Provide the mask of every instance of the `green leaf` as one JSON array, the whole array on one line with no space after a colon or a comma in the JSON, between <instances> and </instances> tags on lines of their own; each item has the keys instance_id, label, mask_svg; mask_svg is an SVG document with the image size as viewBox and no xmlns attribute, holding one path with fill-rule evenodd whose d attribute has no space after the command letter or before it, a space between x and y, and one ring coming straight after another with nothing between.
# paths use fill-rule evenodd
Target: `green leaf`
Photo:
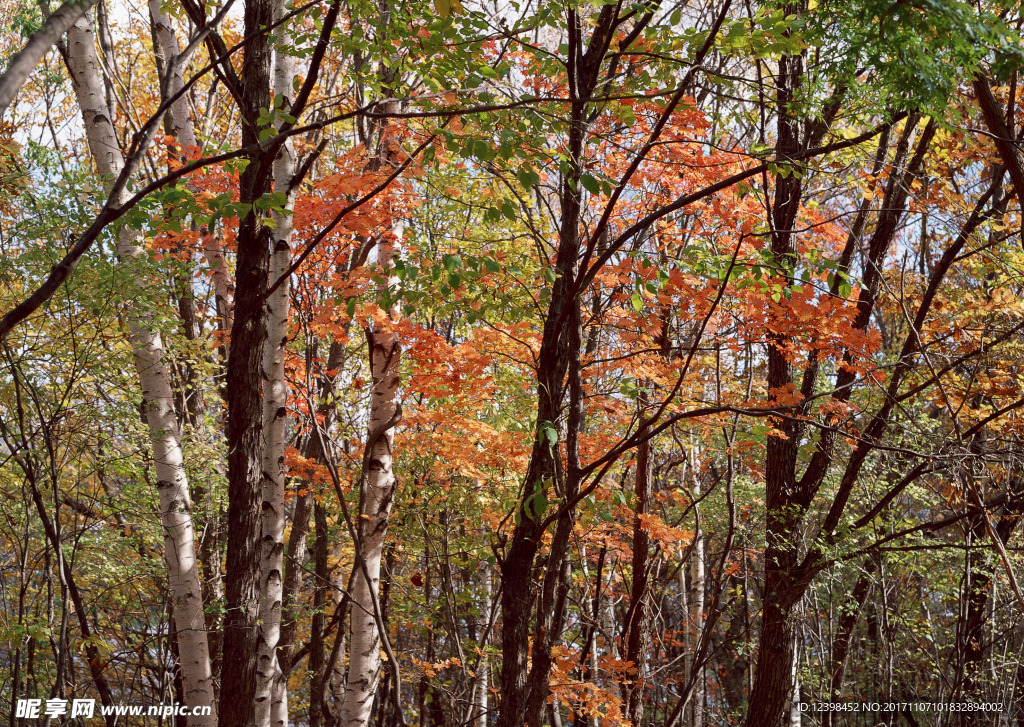
<instances>
[{"instance_id":1,"label":"green leaf","mask_svg":"<svg viewBox=\"0 0 1024 727\"><path fill-rule=\"evenodd\" d=\"M527 167L523 167L517 173L517 177L521 185L528 191L539 182L539 175L531 169Z\"/></svg>"},{"instance_id":2,"label":"green leaf","mask_svg":"<svg viewBox=\"0 0 1024 727\"><path fill-rule=\"evenodd\" d=\"M548 446L551 447L558 443L558 432L553 423L549 421L544 421L539 424L538 431L541 439L547 442Z\"/></svg>"},{"instance_id":3,"label":"green leaf","mask_svg":"<svg viewBox=\"0 0 1024 727\"><path fill-rule=\"evenodd\" d=\"M580 182L587 191L594 195L598 195L600 192L600 186L597 180L591 174L583 174L580 179Z\"/></svg>"},{"instance_id":4,"label":"green leaf","mask_svg":"<svg viewBox=\"0 0 1024 727\"><path fill-rule=\"evenodd\" d=\"M473 143L473 156L474 156L483 161L490 161L494 159L495 155L494 151L486 141L479 140Z\"/></svg>"},{"instance_id":5,"label":"green leaf","mask_svg":"<svg viewBox=\"0 0 1024 727\"><path fill-rule=\"evenodd\" d=\"M533 520L538 519L546 511L548 503L546 494L541 484L537 483L533 492L524 504L524 509L528 517Z\"/></svg>"}]
</instances>

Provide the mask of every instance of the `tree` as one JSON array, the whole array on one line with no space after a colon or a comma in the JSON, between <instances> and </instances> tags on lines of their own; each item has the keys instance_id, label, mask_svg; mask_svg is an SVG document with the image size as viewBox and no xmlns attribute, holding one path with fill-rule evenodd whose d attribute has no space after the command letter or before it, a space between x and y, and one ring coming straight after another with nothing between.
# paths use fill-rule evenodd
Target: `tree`
<instances>
[{"instance_id":1,"label":"tree","mask_svg":"<svg viewBox=\"0 0 1024 727\"><path fill-rule=\"evenodd\" d=\"M144 312L130 312L127 327L142 390L143 405L153 441L153 460L161 499L160 510L165 534L164 550L173 602L173 616L185 697L191 704L206 705L213 703L213 685L203 611L202 595L191 513L191 501L185 469L178 423L175 416L171 386L161 336L152 327ZM90 18L79 18L68 32L67 64L88 135L90 151L100 178L116 179L126 164L107 108ZM117 252L123 263L130 266L142 253L142 231L126 226L118 233ZM212 713L208 721L197 720L195 724L212 724L215 718Z\"/></svg>"}]
</instances>

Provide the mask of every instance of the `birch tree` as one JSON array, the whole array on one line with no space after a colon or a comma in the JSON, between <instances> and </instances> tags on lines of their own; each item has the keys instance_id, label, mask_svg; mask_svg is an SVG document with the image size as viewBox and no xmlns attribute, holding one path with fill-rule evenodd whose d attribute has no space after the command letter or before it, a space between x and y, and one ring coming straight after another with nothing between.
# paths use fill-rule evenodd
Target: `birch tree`
<instances>
[{"instance_id":1,"label":"birch tree","mask_svg":"<svg viewBox=\"0 0 1024 727\"><path fill-rule=\"evenodd\" d=\"M49 15L43 25L10 60L0 77L0 118L4 115L16 95L42 58L87 11L95 4L95 0L83 2L71 0L62 5Z\"/></svg>"},{"instance_id":2,"label":"birch tree","mask_svg":"<svg viewBox=\"0 0 1024 727\"><path fill-rule=\"evenodd\" d=\"M202 592L191 512L191 503L178 424L173 405L173 394L166 365L162 338L145 311L135 306L130 309L127 321L128 336L134 355L153 447L153 465L157 474L162 524L165 532L164 554L167 566L185 698L192 706L214 705L214 689L203 607ZM86 16L77 20L68 33L68 64L93 160L99 175L106 179L117 178L126 164L109 113L90 18ZM130 266L145 253L143 232L124 226L118 236L117 251L123 265ZM211 715L191 718L196 725L216 725L216 710Z\"/></svg>"},{"instance_id":3,"label":"birch tree","mask_svg":"<svg viewBox=\"0 0 1024 727\"><path fill-rule=\"evenodd\" d=\"M397 302L388 309L386 319L369 323L366 329L372 381L367 435L361 471L359 519L356 524L356 568L349 586L352 596L348 678L340 721L344 727L364 727L368 724L380 677L382 640L388 637L381 629L382 617L379 601L381 568L385 540L396 487L394 468L394 428L400 422L402 414L399 398L399 368L401 360L401 341L393 326L398 321L399 310ZM389 232L376 241L377 268L387 281L381 287L382 296L397 285L398 280L387 272L398 255L404 221L396 217ZM378 169L397 167L398 142L383 125L378 136L374 164ZM397 112L396 104L390 103L384 114Z\"/></svg>"},{"instance_id":4,"label":"birch tree","mask_svg":"<svg viewBox=\"0 0 1024 727\"><path fill-rule=\"evenodd\" d=\"M273 164L273 190L287 201L282 208L272 214L273 246L269 269L269 282L278 286L269 297L267 307L268 332L263 355L263 374L265 382L263 417L265 444L263 448L260 574L261 582L259 660L257 672L257 725L280 727L288 725L287 683L277 659L277 651L280 641L284 583L285 486L284 453L287 422L288 386L284 376L290 318L290 296L292 212L297 186L294 182L295 154L290 139L280 146ZM282 116L291 112L295 61L286 43L280 43L275 54L273 83L275 104ZM274 5L274 21L281 22L286 10L285 4L279 0ZM281 130L285 124L279 121L276 129Z\"/></svg>"}]
</instances>

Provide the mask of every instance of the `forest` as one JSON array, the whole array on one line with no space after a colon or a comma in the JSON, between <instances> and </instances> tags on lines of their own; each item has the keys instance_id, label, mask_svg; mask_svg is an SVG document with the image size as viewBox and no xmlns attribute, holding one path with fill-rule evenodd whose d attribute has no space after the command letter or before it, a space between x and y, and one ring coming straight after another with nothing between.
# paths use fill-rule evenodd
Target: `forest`
<instances>
[{"instance_id":1,"label":"forest","mask_svg":"<svg viewBox=\"0 0 1024 727\"><path fill-rule=\"evenodd\" d=\"M1015 0L69 0L0 0L0 723L180 727L956 727L1024 725L1024 232L1024 6Z\"/></svg>"}]
</instances>

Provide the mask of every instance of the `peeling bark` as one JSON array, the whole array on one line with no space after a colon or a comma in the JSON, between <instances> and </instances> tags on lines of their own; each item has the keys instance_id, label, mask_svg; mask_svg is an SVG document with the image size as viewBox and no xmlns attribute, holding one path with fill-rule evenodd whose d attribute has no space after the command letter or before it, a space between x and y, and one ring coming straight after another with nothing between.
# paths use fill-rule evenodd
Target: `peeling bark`
<instances>
[{"instance_id":1,"label":"peeling bark","mask_svg":"<svg viewBox=\"0 0 1024 727\"><path fill-rule=\"evenodd\" d=\"M287 386L284 366L287 347L290 310L290 286L287 274L291 263L292 209L295 197L292 185L295 166L295 153L290 140L280 147L273 163L274 191L286 195L287 203L284 209L273 214L273 249L270 260L269 283L284 279L267 300L267 335L263 355L264 396L263 419L265 441L262 458L262 493L260 567L260 632L259 636L256 697L257 723L260 727L286 727L288 723L287 683L277 659L282 615L284 562L285 492L284 452L287 426ZM295 64L292 56L278 49L275 55L274 78L274 95L283 99L281 114L291 113L292 84ZM274 20L279 20L287 10L280 0L274 6Z\"/></svg>"},{"instance_id":2,"label":"peeling bark","mask_svg":"<svg viewBox=\"0 0 1024 727\"><path fill-rule=\"evenodd\" d=\"M146 417L152 439L154 468L158 481L161 520L165 536L164 550L180 655L184 695L188 705L213 707L211 715L190 717L190 725L213 726L217 719L213 684L191 512L191 504L178 425L173 405L173 396L161 337L146 314L130 307L127 318L130 340L141 385ZM90 150L100 176L110 180L120 173L125 163L107 107L92 28L88 16L76 22L68 34L68 61L76 96L81 109ZM145 253L143 235L125 226L119 237L116 248L122 264L129 265Z\"/></svg>"},{"instance_id":3,"label":"peeling bark","mask_svg":"<svg viewBox=\"0 0 1024 727\"><path fill-rule=\"evenodd\" d=\"M78 20L95 4L96 0L85 0L81 2L70 0L47 17L42 27L33 34L18 53L13 56L0 77L0 116L6 113L16 94L28 79L36 66L43 57Z\"/></svg>"},{"instance_id":4,"label":"peeling bark","mask_svg":"<svg viewBox=\"0 0 1024 727\"><path fill-rule=\"evenodd\" d=\"M208 604L219 602L222 596L220 585L220 557L216 541L216 514L211 506L207 489L197 483L192 483L194 524L199 530L199 558L202 571L203 603ZM180 64L174 62L180 51L178 40L171 19L162 9L160 0L148 0L156 59L163 77L161 98L165 101L177 95L184 89L184 80ZM171 155L172 161L198 146L185 95L179 95L168 107L163 120L166 133L174 138L178 147ZM206 408L201 379L192 364L186 363L187 389L183 395L188 422L194 436L208 441L205 423ZM189 340L197 340L201 335L200 324L196 316L190 271L194 268L190 260L185 272L176 278L178 306L186 336ZM212 673L217 673L220 647L219 618L215 611L205 614ZM217 462L213 467L223 476L223 466Z\"/></svg>"},{"instance_id":5,"label":"peeling bark","mask_svg":"<svg viewBox=\"0 0 1024 727\"><path fill-rule=\"evenodd\" d=\"M395 491L393 440L394 427L402 416L398 397L401 344L398 334L387 324L374 324L366 330L369 347L372 383L367 443L363 463L359 521L356 525L358 537L356 558L362 563L355 571L350 587L353 604L351 617L348 679L341 717L342 727L365 727L369 721L380 676L381 662L380 656L381 638L377 620L379 585L384 542ZM384 238L378 244L377 266L382 272L387 270L396 254L402 231L402 223L395 223L391 238ZM389 313L390 322L398 321L397 304ZM398 282L390 279L388 285Z\"/></svg>"}]
</instances>

